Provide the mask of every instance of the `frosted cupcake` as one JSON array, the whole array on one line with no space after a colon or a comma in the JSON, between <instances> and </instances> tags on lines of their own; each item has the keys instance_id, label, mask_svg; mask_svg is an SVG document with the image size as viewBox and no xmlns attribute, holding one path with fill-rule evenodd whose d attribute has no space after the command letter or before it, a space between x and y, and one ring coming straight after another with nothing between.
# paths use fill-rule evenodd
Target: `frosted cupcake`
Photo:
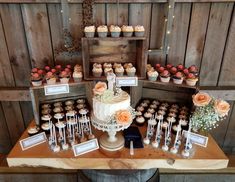
<instances>
[{"instance_id":1,"label":"frosted cupcake","mask_svg":"<svg viewBox=\"0 0 235 182\"><path fill-rule=\"evenodd\" d=\"M119 77L123 76L124 72L124 68L121 66L115 68L115 73L117 77Z\"/></svg>"},{"instance_id":2,"label":"frosted cupcake","mask_svg":"<svg viewBox=\"0 0 235 182\"><path fill-rule=\"evenodd\" d=\"M45 76L47 84L50 85L57 83L56 82L56 76L51 72L47 72L46 76Z\"/></svg>"},{"instance_id":3,"label":"frosted cupcake","mask_svg":"<svg viewBox=\"0 0 235 182\"><path fill-rule=\"evenodd\" d=\"M102 38L103 37L107 37L108 29L106 25L102 25L98 27L97 28L98 36Z\"/></svg>"},{"instance_id":4,"label":"frosted cupcake","mask_svg":"<svg viewBox=\"0 0 235 182\"><path fill-rule=\"evenodd\" d=\"M84 29L85 36L88 38L94 37L95 33L95 26L86 26Z\"/></svg>"},{"instance_id":5,"label":"frosted cupcake","mask_svg":"<svg viewBox=\"0 0 235 182\"><path fill-rule=\"evenodd\" d=\"M108 73L113 73L113 69L111 68L105 68L104 71L105 76L107 76Z\"/></svg>"},{"instance_id":6,"label":"frosted cupcake","mask_svg":"<svg viewBox=\"0 0 235 182\"><path fill-rule=\"evenodd\" d=\"M165 70L160 74L160 78L161 82L168 83L170 80L170 75L169 71Z\"/></svg>"},{"instance_id":7,"label":"frosted cupcake","mask_svg":"<svg viewBox=\"0 0 235 182\"><path fill-rule=\"evenodd\" d=\"M82 80L83 75L82 72L78 72L74 71L73 74L74 83L75 82L81 82Z\"/></svg>"},{"instance_id":8,"label":"frosted cupcake","mask_svg":"<svg viewBox=\"0 0 235 182\"><path fill-rule=\"evenodd\" d=\"M126 68L127 75L130 77L134 77L136 72L136 68L134 67L130 67Z\"/></svg>"},{"instance_id":9,"label":"frosted cupcake","mask_svg":"<svg viewBox=\"0 0 235 182\"><path fill-rule=\"evenodd\" d=\"M189 73L186 78L186 84L190 86L195 86L198 80L198 79L193 73Z\"/></svg>"},{"instance_id":10,"label":"frosted cupcake","mask_svg":"<svg viewBox=\"0 0 235 182\"><path fill-rule=\"evenodd\" d=\"M27 133L28 131L29 136L31 136L35 135L39 133L40 129L38 126L33 126L29 128L28 127Z\"/></svg>"},{"instance_id":11,"label":"frosted cupcake","mask_svg":"<svg viewBox=\"0 0 235 182\"><path fill-rule=\"evenodd\" d=\"M134 120L136 121L136 125L141 126L143 126L145 122L145 118L143 116L139 116Z\"/></svg>"},{"instance_id":12,"label":"frosted cupcake","mask_svg":"<svg viewBox=\"0 0 235 182\"><path fill-rule=\"evenodd\" d=\"M82 72L83 70L81 65L77 64L74 66L74 72Z\"/></svg>"},{"instance_id":13,"label":"frosted cupcake","mask_svg":"<svg viewBox=\"0 0 235 182\"><path fill-rule=\"evenodd\" d=\"M145 30L143 26L139 25L138 25L134 27L135 35L137 37L143 37L145 32Z\"/></svg>"},{"instance_id":14,"label":"frosted cupcake","mask_svg":"<svg viewBox=\"0 0 235 182\"><path fill-rule=\"evenodd\" d=\"M123 25L122 28L123 36L126 37L131 37L133 34L134 29L132 28L134 27L130 26Z\"/></svg>"},{"instance_id":15,"label":"frosted cupcake","mask_svg":"<svg viewBox=\"0 0 235 182\"><path fill-rule=\"evenodd\" d=\"M156 71L149 71L147 72L148 78L148 80L151 81L156 81L158 76L158 72Z\"/></svg>"},{"instance_id":16,"label":"frosted cupcake","mask_svg":"<svg viewBox=\"0 0 235 182\"><path fill-rule=\"evenodd\" d=\"M133 64L131 63L125 63L123 67L125 68L123 69L127 69L129 67L133 67Z\"/></svg>"},{"instance_id":17,"label":"frosted cupcake","mask_svg":"<svg viewBox=\"0 0 235 182\"><path fill-rule=\"evenodd\" d=\"M119 37L121 32L121 28L119 26L111 25L109 29L111 33L111 37Z\"/></svg>"},{"instance_id":18,"label":"frosted cupcake","mask_svg":"<svg viewBox=\"0 0 235 182\"><path fill-rule=\"evenodd\" d=\"M103 71L101 67L93 67L92 72L94 77L101 77Z\"/></svg>"},{"instance_id":19,"label":"frosted cupcake","mask_svg":"<svg viewBox=\"0 0 235 182\"><path fill-rule=\"evenodd\" d=\"M146 69L147 73L149 71L154 71L154 66L153 68L151 64L147 64Z\"/></svg>"},{"instance_id":20,"label":"frosted cupcake","mask_svg":"<svg viewBox=\"0 0 235 182\"><path fill-rule=\"evenodd\" d=\"M177 72L173 77L173 83L178 84L178 85L183 83L183 76L182 72Z\"/></svg>"},{"instance_id":21,"label":"frosted cupcake","mask_svg":"<svg viewBox=\"0 0 235 182\"><path fill-rule=\"evenodd\" d=\"M69 82L70 76L70 74L68 72L64 71L63 71L59 74L60 82L64 84Z\"/></svg>"},{"instance_id":22,"label":"frosted cupcake","mask_svg":"<svg viewBox=\"0 0 235 182\"><path fill-rule=\"evenodd\" d=\"M104 63L103 66L104 70L106 68L112 68L112 64L110 63Z\"/></svg>"},{"instance_id":23,"label":"frosted cupcake","mask_svg":"<svg viewBox=\"0 0 235 182\"><path fill-rule=\"evenodd\" d=\"M120 63L114 63L113 65L113 69L117 68L118 67L119 67L123 65Z\"/></svg>"}]
</instances>

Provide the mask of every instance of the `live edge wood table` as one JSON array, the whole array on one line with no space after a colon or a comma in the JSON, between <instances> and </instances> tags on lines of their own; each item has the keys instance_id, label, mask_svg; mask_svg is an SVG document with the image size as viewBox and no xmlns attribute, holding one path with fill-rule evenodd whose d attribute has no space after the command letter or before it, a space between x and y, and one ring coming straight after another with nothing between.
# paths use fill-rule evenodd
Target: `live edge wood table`
<instances>
[{"instance_id":1,"label":"live edge wood table","mask_svg":"<svg viewBox=\"0 0 235 182\"><path fill-rule=\"evenodd\" d=\"M124 148L119 151L115 152L108 152L101 149L76 157L75 158L72 149L65 151L61 151L57 153L52 152L49 147L48 142L39 145L24 151L22 151L20 145L18 141L8 156L7 160L9 167L23 166L43 167L41 166L65 169L146 169L155 168L182 169L194 170L205 169L219 169L226 168L228 164L228 159L226 156L216 143L212 137L208 135L209 139L207 148L202 147L194 145L195 153L192 158L187 159L167 152L163 152L161 149L155 149L150 145L146 146L142 149L134 149L135 154L132 157L129 153L129 149ZM94 129L93 129L97 138L103 133ZM19 140L23 139L28 137L27 131L25 131ZM140 128L141 132L144 134L146 128ZM34 121L30 124L30 125L34 124Z\"/></svg>"}]
</instances>

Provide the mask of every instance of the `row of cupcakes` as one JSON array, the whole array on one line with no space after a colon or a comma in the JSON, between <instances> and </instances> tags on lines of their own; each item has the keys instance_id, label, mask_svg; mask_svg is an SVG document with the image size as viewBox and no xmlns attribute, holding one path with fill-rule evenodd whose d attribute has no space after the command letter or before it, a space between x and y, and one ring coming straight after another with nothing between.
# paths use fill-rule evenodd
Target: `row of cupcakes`
<instances>
[{"instance_id":1,"label":"row of cupcakes","mask_svg":"<svg viewBox=\"0 0 235 182\"><path fill-rule=\"evenodd\" d=\"M72 65L66 65L66 67L62 67L61 65L56 65L55 67L45 66L44 69L36 68L36 67L31 70L31 82L33 86L40 86L42 85L44 81L49 85L54 84L58 81L61 83L68 83L71 77L76 82L80 82L82 79L83 75L82 70L82 66L78 64L77 65L76 64L72 70Z\"/></svg>"},{"instance_id":2,"label":"row of cupcakes","mask_svg":"<svg viewBox=\"0 0 235 182\"><path fill-rule=\"evenodd\" d=\"M168 64L165 66L160 65L162 64L156 64L154 69L154 67L152 65L148 64L146 69L148 78L151 81L155 81L159 78L157 77L159 76L161 82L163 82L168 83L172 78L173 83L178 84L182 84L184 80L186 84L186 85L193 86L195 86L198 80L198 68L194 65L191 66L187 68L180 64L176 66L171 65L173 64Z\"/></svg>"},{"instance_id":3,"label":"row of cupcakes","mask_svg":"<svg viewBox=\"0 0 235 182\"><path fill-rule=\"evenodd\" d=\"M144 26L140 25L134 26L135 27L128 25L124 25L121 27L114 25L112 25L109 27L105 25L101 25L96 28L95 26L87 26L84 28L84 32L86 37L90 38L95 36L95 31L96 33L97 31L98 37L107 37L110 31L111 37L120 37L121 33L122 33L124 37L132 37L134 32L134 35L137 37L143 37L145 32Z\"/></svg>"},{"instance_id":4,"label":"row of cupcakes","mask_svg":"<svg viewBox=\"0 0 235 182\"><path fill-rule=\"evenodd\" d=\"M134 67L132 63L126 63L123 65L120 63L113 63L115 64L109 63L104 63L103 65L98 63L94 63L93 65L92 72L94 77L101 77L104 72L104 74L106 77L109 72L114 73L119 77L124 76L125 72L127 76L131 77L135 76L136 72L136 68Z\"/></svg>"}]
</instances>

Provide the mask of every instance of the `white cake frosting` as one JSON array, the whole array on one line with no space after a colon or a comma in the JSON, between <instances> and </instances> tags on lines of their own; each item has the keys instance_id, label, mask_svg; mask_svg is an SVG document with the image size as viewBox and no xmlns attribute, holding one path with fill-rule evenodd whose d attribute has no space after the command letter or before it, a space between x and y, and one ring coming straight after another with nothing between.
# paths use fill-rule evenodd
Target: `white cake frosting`
<instances>
[{"instance_id":1,"label":"white cake frosting","mask_svg":"<svg viewBox=\"0 0 235 182\"><path fill-rule=\"evenodd\" d=\"M130 107L130 97L128 93L124 91L120 91L122 92L116 96L115 96L108 100L104 101L102 101L98 99L95 97L93 99L93 112L95 117L100 120L106 122L104 121L108 121L110 117L111 116L117 111L121 109L126 109Z\"/></svg>"}]
</instances>

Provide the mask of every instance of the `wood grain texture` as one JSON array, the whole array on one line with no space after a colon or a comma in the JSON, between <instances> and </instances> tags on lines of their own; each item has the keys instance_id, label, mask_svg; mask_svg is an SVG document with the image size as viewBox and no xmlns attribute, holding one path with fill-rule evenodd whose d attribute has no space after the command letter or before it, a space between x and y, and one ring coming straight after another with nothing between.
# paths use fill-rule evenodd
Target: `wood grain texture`
<instances>
[{"instance_id":1,"label":"wood grain texture","mask_svg":"<svg viewBox=\"0 0 235 182\"><path fill-rule=\"evenodd\" d=\"M220 67L224 50L228 29L230 23L231 15L233 7L233 3L212 3L207 33L203 56L202 59L202 63L200 75L200 85L213 86L217 85L218 76L219 76Z\"/></svg>"},{"instance_id":2,"label":"wood grain texture","mask_svg":"<svg viewBox=\"0 0 235 182\"><path fill-rule=\"evenodd\" d=\"M200 68L201 62L202 54L204 46L205 38L210 10L210 3L194 3L192 9L190 25L189 33L187 43L186 55L185 62L185 66L190 67L188 66L195 65Z\"/></svg>"},{"instance_id":3,"label":"wood grain texture","mask_svg":"<svg viewBox=\"0 0 235 182\"><path fill-rule=\"evenodd\" d=\"M5 32L5 36L9 52L9 56L15 80L16 87L17 86L29 86L30 82L29 78L31 67L30 61L28 53L27 45L23 23L21 14L20 5L14 4L6 5L8 4L2 4L4 5L0 5L0 10L2 21L4 28Z\"/></svg>"},{"instance_id":4,"label":"wood grain texture","mask_svg":"<svg viewBox=\"0 0 235 182\"><path fill-rule=\"evenodd\" d=\"M7 45L5 39L4 31L1 20L0 22L0 86L9 86L7 87L14 86L15 84L13 74L10 62L8 51Z\"/></svg>"},{"instance_id":5,"label":"wood grain texture","mask_svg":"<svg viewBox=\"0 0 235 182\"><path fill-rule=\"evenodd\" d=\"M163 43L165 34L166 22L165 20L167 16L168 7L167 4L163 3L165 4L159 3L161 4L154 4L152 5L151 24L150 40L149 45L150 43L149 49L162 49L163 47ZM166 57L161 53L152 53L150 52L149 54L148 61L150 64L154 65L157 63L161 63L159 64L165 65L165 59Z\"/></svg>"},{"instance_id":6,"label":"wood grain texture","mask_svg":"<svg viewBox=\"0 0 235 182\"><path fill-rule=\"evenodd\" d=\"M107 4L107 24L108 26L113 25L117 25L121 26L124 25L128 25L128 4L119 4L119 13L117 16L117 5L115 4Z\"/></svg>"},{"instance_id":7,"label":"wood grain texture","mask_svg":"<svg viewBox=\"0 0 235 182\"><path fill-rule=\"evenodd\" d=\"M7 125L10 136L11 142L13 144L15 144L23 132L25 128L23 119L20 107L19 102L13 102L3 101L5 102L0 102L2 103L2 107L5 115Z\"/></svg>"},{"instance_id":8,"label":"wood grain texture","mask_svg":"<svg viewBox=\"0 0 235 182\"><path fill-rule=\"evenodd\" d=\"M20 102L20 105L23 118L24 122L24 125L27 126L29 125L30 121L32 121L34 117L33 113L32 104L32 103L28 101L29 102L24 101L26 102Z\"/></svg>"},{"instance_id":9,"label":"wood grain texture","mask_svg":"<svg viewBox=\"0 0 235 182\"><path fill-rule=\"evenodd\" d=\"M179 64L184 62L186 45L188 32L189 22L190 19L191 5L190 3L176 3L175 6L175 12L174 10L175 17L173 23L173 27L170 38L169 39L169 53L167 58L167 62L172 64L175 65Z\"/></svg>"},{"instance_id":10,"label":"wood grain texture","mask_svg":"<svg viewBox=\"0 0 235 182\"><path fill-rule=\"evenodd\" d=\"M53 66L54 65L52 48L50 34L49 25L48 21L47 8L45 4L25 4L21 5L22 10L23 18L28 46L31 60L33 66L39 67L43 67L47 65Z\"/></svg>"},{"instance_id":11,"label":"wood grain texture","mask_svg":"<svg viewBox=\"0 0 235 182\"><path fill-rule=\"evenodd\" d=\"M218 85L221 86L234 86L235 84L235 77L234 73L235 67L235 63L234 59L235 55L235 34L235 12L234 10L231 23L229 31L228 39L226 44L224 56L219 79Z\"/></svg>"},{"instance_id":12,"label":"wood grain texture","mask_svg":"<svg viewBox=\"0 0 235 182\"><path fill-rule=\"evenodd\" d=\"M1 88L0 91L0 100L3 101L30 101L31 99L30 97L28 88L22 88L16 87L12 88L13 87L9 88Z\"/></svg>"},{"instance_id":13,"label":"wood grain texture","mask_svg":"<svg viewBox=\"0 0 235 182\"><path fill-rule=\"evenodd\" d=\"M94 11L93 16L93 18L96 26L102 25L106 24L106 11L105 4L95 4L94 6L93 13Z\"/></svg>"},{"instance_id":14,"label":"wood grain texture","mask_svg":"<svg viewBox=\"0 0 235 182\"><path fill-rule=\"evenodd\" d=\"M7 154L10 150L12 148L12 144L10 138L7 126L6 121L3 110L1 104L0 107L0 130L1 128L0 137L0 153L3 154Z\"/></svg>"}]
</instances>

